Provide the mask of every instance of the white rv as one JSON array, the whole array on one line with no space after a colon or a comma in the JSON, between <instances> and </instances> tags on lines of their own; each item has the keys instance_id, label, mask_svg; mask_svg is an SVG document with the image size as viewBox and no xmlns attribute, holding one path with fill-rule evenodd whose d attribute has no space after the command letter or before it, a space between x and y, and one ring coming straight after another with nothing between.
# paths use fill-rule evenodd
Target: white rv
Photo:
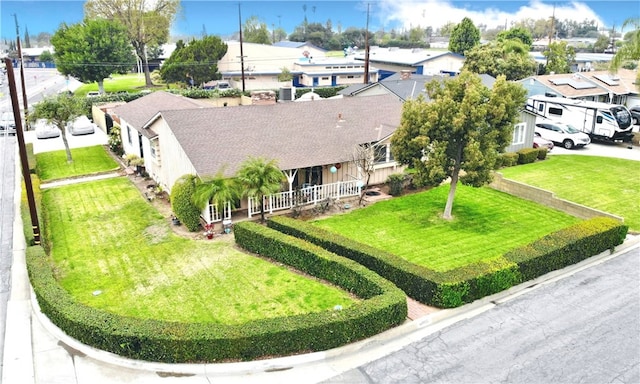
<instances>
[{"instance_id":1,"label":"white rv","mask_svg":"<svg viewBox=\"0 0 640 384\"><path fill-rule=\"evenodd\" d=\"M592 139L601 140L630 142L633 137L632 130L632 121L630 112L625 106L605 103L558 97L552 97L544 95L533 95L527 99L526 109L540 117L557 121L571 125L589 135Z\"/></svg>"}]
</instances>

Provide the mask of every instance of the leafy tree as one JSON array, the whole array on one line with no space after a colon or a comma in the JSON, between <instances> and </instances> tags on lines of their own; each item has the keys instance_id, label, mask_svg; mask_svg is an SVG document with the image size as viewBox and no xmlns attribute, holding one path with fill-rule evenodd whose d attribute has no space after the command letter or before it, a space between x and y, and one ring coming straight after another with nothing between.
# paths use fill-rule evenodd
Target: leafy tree
<instances>
[{"instance_id":1,"label":"leafy tree","mask_svg":"<svg viewBox=\"0 0 640 384\"><path fill-rule=\"evenodd\" d=\"M405 101L400 126L392 138L392 150L396 160L415 169L414 181L419 185L436 185L450 177L450 187L443 218L450 220L456 188L459 181L464 184L478 187L491 181L491 174L498 156L511 141L513 125L525 101L526 92L520 84L506 81L505 76L500 76L490 90L482 84L480 77L464 70L459 76L444 80L434 80L426 84L427 93L432 101L427 103L423 98Z\"/></svg>"},{"instance_id":2,"label":"leafy tree","mask_svg":"<svg viewBox=\"0 0 640 384\"><path fill-rule=\"evenodd\" d=\"M548 48L543 54L547 59L546 72L547 74L554 73L571 73L571 66L575 59L575 49L572 47L567 45L567 41L557 41L551 43Z\"/></svg>"},{"instance_id":3,"label":"leafy tree","mask_svg":"<svg viewBox=\"0 0 640 384\"><path fill-rule=\"evenodd\" d=\"M517 39L510 40L496 41L482 45L479 45L467 51L463 68L475 73L481 74L485 73L495 77L502 75L506 76L506 80L520 80L535 73L536 69L536 62L528 53L528 47Z\"/></svg>"},{"instance_id":4,"label":"leafy tree","mask_svg":"<svg viewBox=\"0 0 640 384\"><path fill-rule=\"evenodd\" d=\"M267 160L260 158L249 158L241 165L239 170L236 175L238 181L242 187L242 195L254 198L258 201L261 212L261 221L265 222L265 216L263 202L265 195L276 193L280 190L281 184L285 179L284 175L277 165L276 160Z\"/></svg>"},{"instance_id":5,"label":"leafy tree","mask_svg":"<svg viewBox=\"0 0 640 384\"><path fill-rule=\"evenodd\" d=\"M281 72L278 76L278 81L280 82L291 81L293 78L293 76L290 70L286 67L282 67Z\"/></svg>"},{"instance_id":6,"label":"leafy tree","mask_svg":"<svg viewBox=\"0 0 640 384\"><path fill-rule=\"evenodd\" d=\"M522 27L514 27L508 30L499 32L497 36L498 41L501 41L517 39L524 44L530 49L532 45L532 36L529 30Z\"/></svg>"},{"instance_id":7,"label":"leafy tree","mask_svg":"<svg viewBox=\"0 0 640 384\"><path fill-rule=\"evenodd\" d=\"M217 36L210 35L198 40L192 40L187 46L181 40L176 44L176 48L160 69L160 75L165 82L180 82L193 80L193 84L201 84L208 81L220 78L217 63L227 52L227 45Z\"/></svg>"},{"instance_id":8,"label":"leafy tree","mask_svg":"<svg viewBox=\"0 0 640 384\"><path fill-rule=\"evenodd\" d=\"M480 43L480 32L478 28L476 28L471 19L465 17L461 22L454 27L451 33L448 50L464 55L466 51L472 48Z\"/></svg>"},{"instance_id":9,"label":"leafy tree","mask_svg":"<svg viewBox=\"0 0 640 384\"><path fill-rule=\"evenodd\" d=\"M101 19L95 19L71 25L62 24L52 37L51 41L55 49L54 57L58 71L64 75L70 75L86 83L97 82L100 92L104 93L103 80L114 73L127 73L135 63L135 58L132 53L125 30L119 23Z\"/></svg>"},{"instance_id":10,"label":"leafy tree","mask_svg":"<svg viewBox=\"0 0 640 384\"><path fill-rule=\"evenodd\" d=\"M84 100L65 93L61 93L47 98L35 104L33 112L29 112L29 120L34 122L38 119L45 119L49 123L53 124L60 129L67 156L67 160L69 163L73 161L66 135L66 124L84 113L85 109L85 105Z\"/></svg>"},{"instance_id":11,"label":"leafy tree","mask_svg":"<svg viewBox=\"0 0 640 384\"><path fill-rule=\"evenodd\" d=\"M224 177L222 171L211 178L207 178L196 184L195 192L192 199L194 205L198 207L201 211L206 208L209 203L213 202L218 212L222 212L226 203L233 202L239 198L241 194L239 190L237 182L233 179L227 178Z\"/></svg>"},{"instance_id":12,"label":"leafy tree","mask_svg":"<svg viewBox=\"0 0 640 384\"><path fill-rule=\"evenodd\" d=\"M39 59L42 62L52 62L54 61L54 57L52 53L50 51L46 50L40 54Z\"/></svg>"},{"instance_id":13,"label":"leafy tree","mask_svg":"<svg viewBox=\"0 0 640 384\"><path fill-rule=\"evenodd\" d=\"M597 39L596 41L593 45L593 52L596 53L603 53L608 47L610 42L608 37L606 35L600 34Z\"/></svg>"},{"instance_id":14,"label":"leafy tree","mask_svg":"<svg viewBox=\"0 0 640 384\"><path fill-rule=\"evenodd\" d=\"M632 26L635 29L625 35L625 40L622 46L618 50L614 56L610 64L611 70L616 71L623 65L625 61L634 61L638 64L640 64L640 18L632 18L625 20L622 26L622 30L628 26ZM636 78L637 87L640 91L640 72L638 72Z\"/></svg>"},{"instance_id":15,"label":"leafy tree","mask_svg":"<svg viewBox=\"0 0 640 384\"><path fill-rule=\"evenodd\" d=\"M196 189L197 176L193 175L182 175L175 183L171 189L171 194L170 199L173 212L178 219L187 227L189 231L193 232L197 231L200 224L200 218L201 210L193 203L193 199Z\"/></svg>"},{"instance_id":16,"label":"leafy tree","mask_svg":"<svg viewBox=\"0 0 640 384\"><path fill-rule=\"evenodd\" d=\"M260 21L257 16L252 16L246 20L243 27L243 41L249 43L265 44L270 45L271 43L271 37L268 30L266 23Z\"/></svg>"},{"instance_id":17,"label":"leafy tree","mask_svg":"<svg viewBox=\"0 0 640 384\"><path fill-rule=\"evenodd\" d=\"M450 37L456 25L454 22L448 21L450 22L445 23L439 30L439 35L445 37Z\"/></svg>"},{"instance_id":18,"label":"leafy tree","mask_svg":"<svg viewBox=\"0 0 640 384\"><path fill-rule=\"evenodd\" d=\"M168 41L170 27L179 9L180 0L87 0L84 6L86 18L102 18L119 21L127 30L130 42L133 46L138 57L143 62L146 86L153 86L148 64L147 46L158 46Z\"/></svg>"}]
</instances>

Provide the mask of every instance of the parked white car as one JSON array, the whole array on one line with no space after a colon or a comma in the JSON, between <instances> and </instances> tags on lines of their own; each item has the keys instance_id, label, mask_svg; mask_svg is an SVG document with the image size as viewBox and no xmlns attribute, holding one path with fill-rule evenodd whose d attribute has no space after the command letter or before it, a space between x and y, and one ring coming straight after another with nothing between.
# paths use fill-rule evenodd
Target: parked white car
<instances>
[{"instance_id":1,"label":"parked white car","mask_svg":"<svg viewBox=\"0 0 640 384\"><path fill-rule=\"evenodd\" d=\"M59 128L54 125L53 123L49 123L46 119L37 119L35 126L36 137L39 139L55 138L60 136L61 133Z\"/></svg>"},{"instance_id":2,"label":"parked white car","mask_svg":"<svg viewBox=\"0 0 640 384\"><path fill-rule=\"evenodd\" d=\"M0 133L4 134L5 133L12 135L16 135L16 122L14 116L12 112L3 112L0 117Z\"/></svg>"},{"instance_id":3,"label":"parked white car","mask_svg":"<svg viewBox=\"0 0 640 384\"><path fill-rule=\"evenodd\" d=\"M95 132L96 124L89 120L87 116L82 115L78 117L71 122L67 123L67 127L66 128L68 133L72 135L79 135L92 134Z\"/></svg>"},{"instance_id":4,"label":"parked white car","mask_svg":"<svg viewBox=\"0 0 640 384\"><path fill-rule=\"evenodd\" d=\"M587 145L591 142L589 136L568 124L557 122L540 122L535 124L535 134L562 146L567 149L571 149L577 147L583 147Z\"/></svg>"}]
</instances>

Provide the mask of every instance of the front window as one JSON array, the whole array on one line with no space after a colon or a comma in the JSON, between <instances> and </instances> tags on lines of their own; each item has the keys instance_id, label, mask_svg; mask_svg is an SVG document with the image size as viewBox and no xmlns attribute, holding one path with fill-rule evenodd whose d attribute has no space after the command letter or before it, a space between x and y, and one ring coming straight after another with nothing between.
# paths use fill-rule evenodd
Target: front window
<instances>
[{"instance_id":1,"label":"front window","mask_svg":"<svg viewBox=\"0 0 640 384\"><path fill-rule=\"evenodd\" d=\"M128 142L131 146L132 144L132 136L130 126L127 125L127 130Z\"/></svg>"},{"instance_id":2,"label":"front window","mask_svg":"<svg viewBox=\"0 0 640 384\"><path fill-rule=\"evenodd\" d=\"M512 140L512 144L516 145L517 144L523 144L525 140L526 123L519 123L514 126L513 136Z\"/></svg>"}]
</instances>

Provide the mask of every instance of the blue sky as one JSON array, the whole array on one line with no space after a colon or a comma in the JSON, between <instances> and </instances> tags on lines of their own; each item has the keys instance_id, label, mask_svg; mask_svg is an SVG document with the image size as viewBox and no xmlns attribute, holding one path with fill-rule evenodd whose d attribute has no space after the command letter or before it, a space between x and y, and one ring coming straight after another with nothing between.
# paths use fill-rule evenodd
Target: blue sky
<instances>
[{"instance_id":1,"label":"blue sky","mask_svg":"<svg viewBox=\"0 0 640 384\"><path fill-rule=\"evenodd\" d=\"M417 26L437 28L449 21L457 23L464 17L470 17L476 25L485 24L490 28L526 18L538 19L552 16L554 5L557 19L589 20L596 19L600 25L619 27L626 18L640 16L640 4L639 0L527 1L498 1L394 0L382 0L360 1L353 0L331 1L262 1L182 0L182 11L178 16L172 28L172 36L199 36L204 28L208 34L228 36L238 30L238 4L240 4L243 21L254 15L267 24L269 28L281 26L289 33L307 17L307 21L324 23L330 18L335 31L340 26L344 29L351 26L364 28L367 20L367 3L370 7L369 30L409 28ZM26 26L31 36L40 32L54 33L62 21L70 24L82 21L84 1L74 0L61 1L55 0L0 0L0 34L3 39L14 39L16 35L14 13L17 17L22 37Z\"/></svg>"}]
</instances>

